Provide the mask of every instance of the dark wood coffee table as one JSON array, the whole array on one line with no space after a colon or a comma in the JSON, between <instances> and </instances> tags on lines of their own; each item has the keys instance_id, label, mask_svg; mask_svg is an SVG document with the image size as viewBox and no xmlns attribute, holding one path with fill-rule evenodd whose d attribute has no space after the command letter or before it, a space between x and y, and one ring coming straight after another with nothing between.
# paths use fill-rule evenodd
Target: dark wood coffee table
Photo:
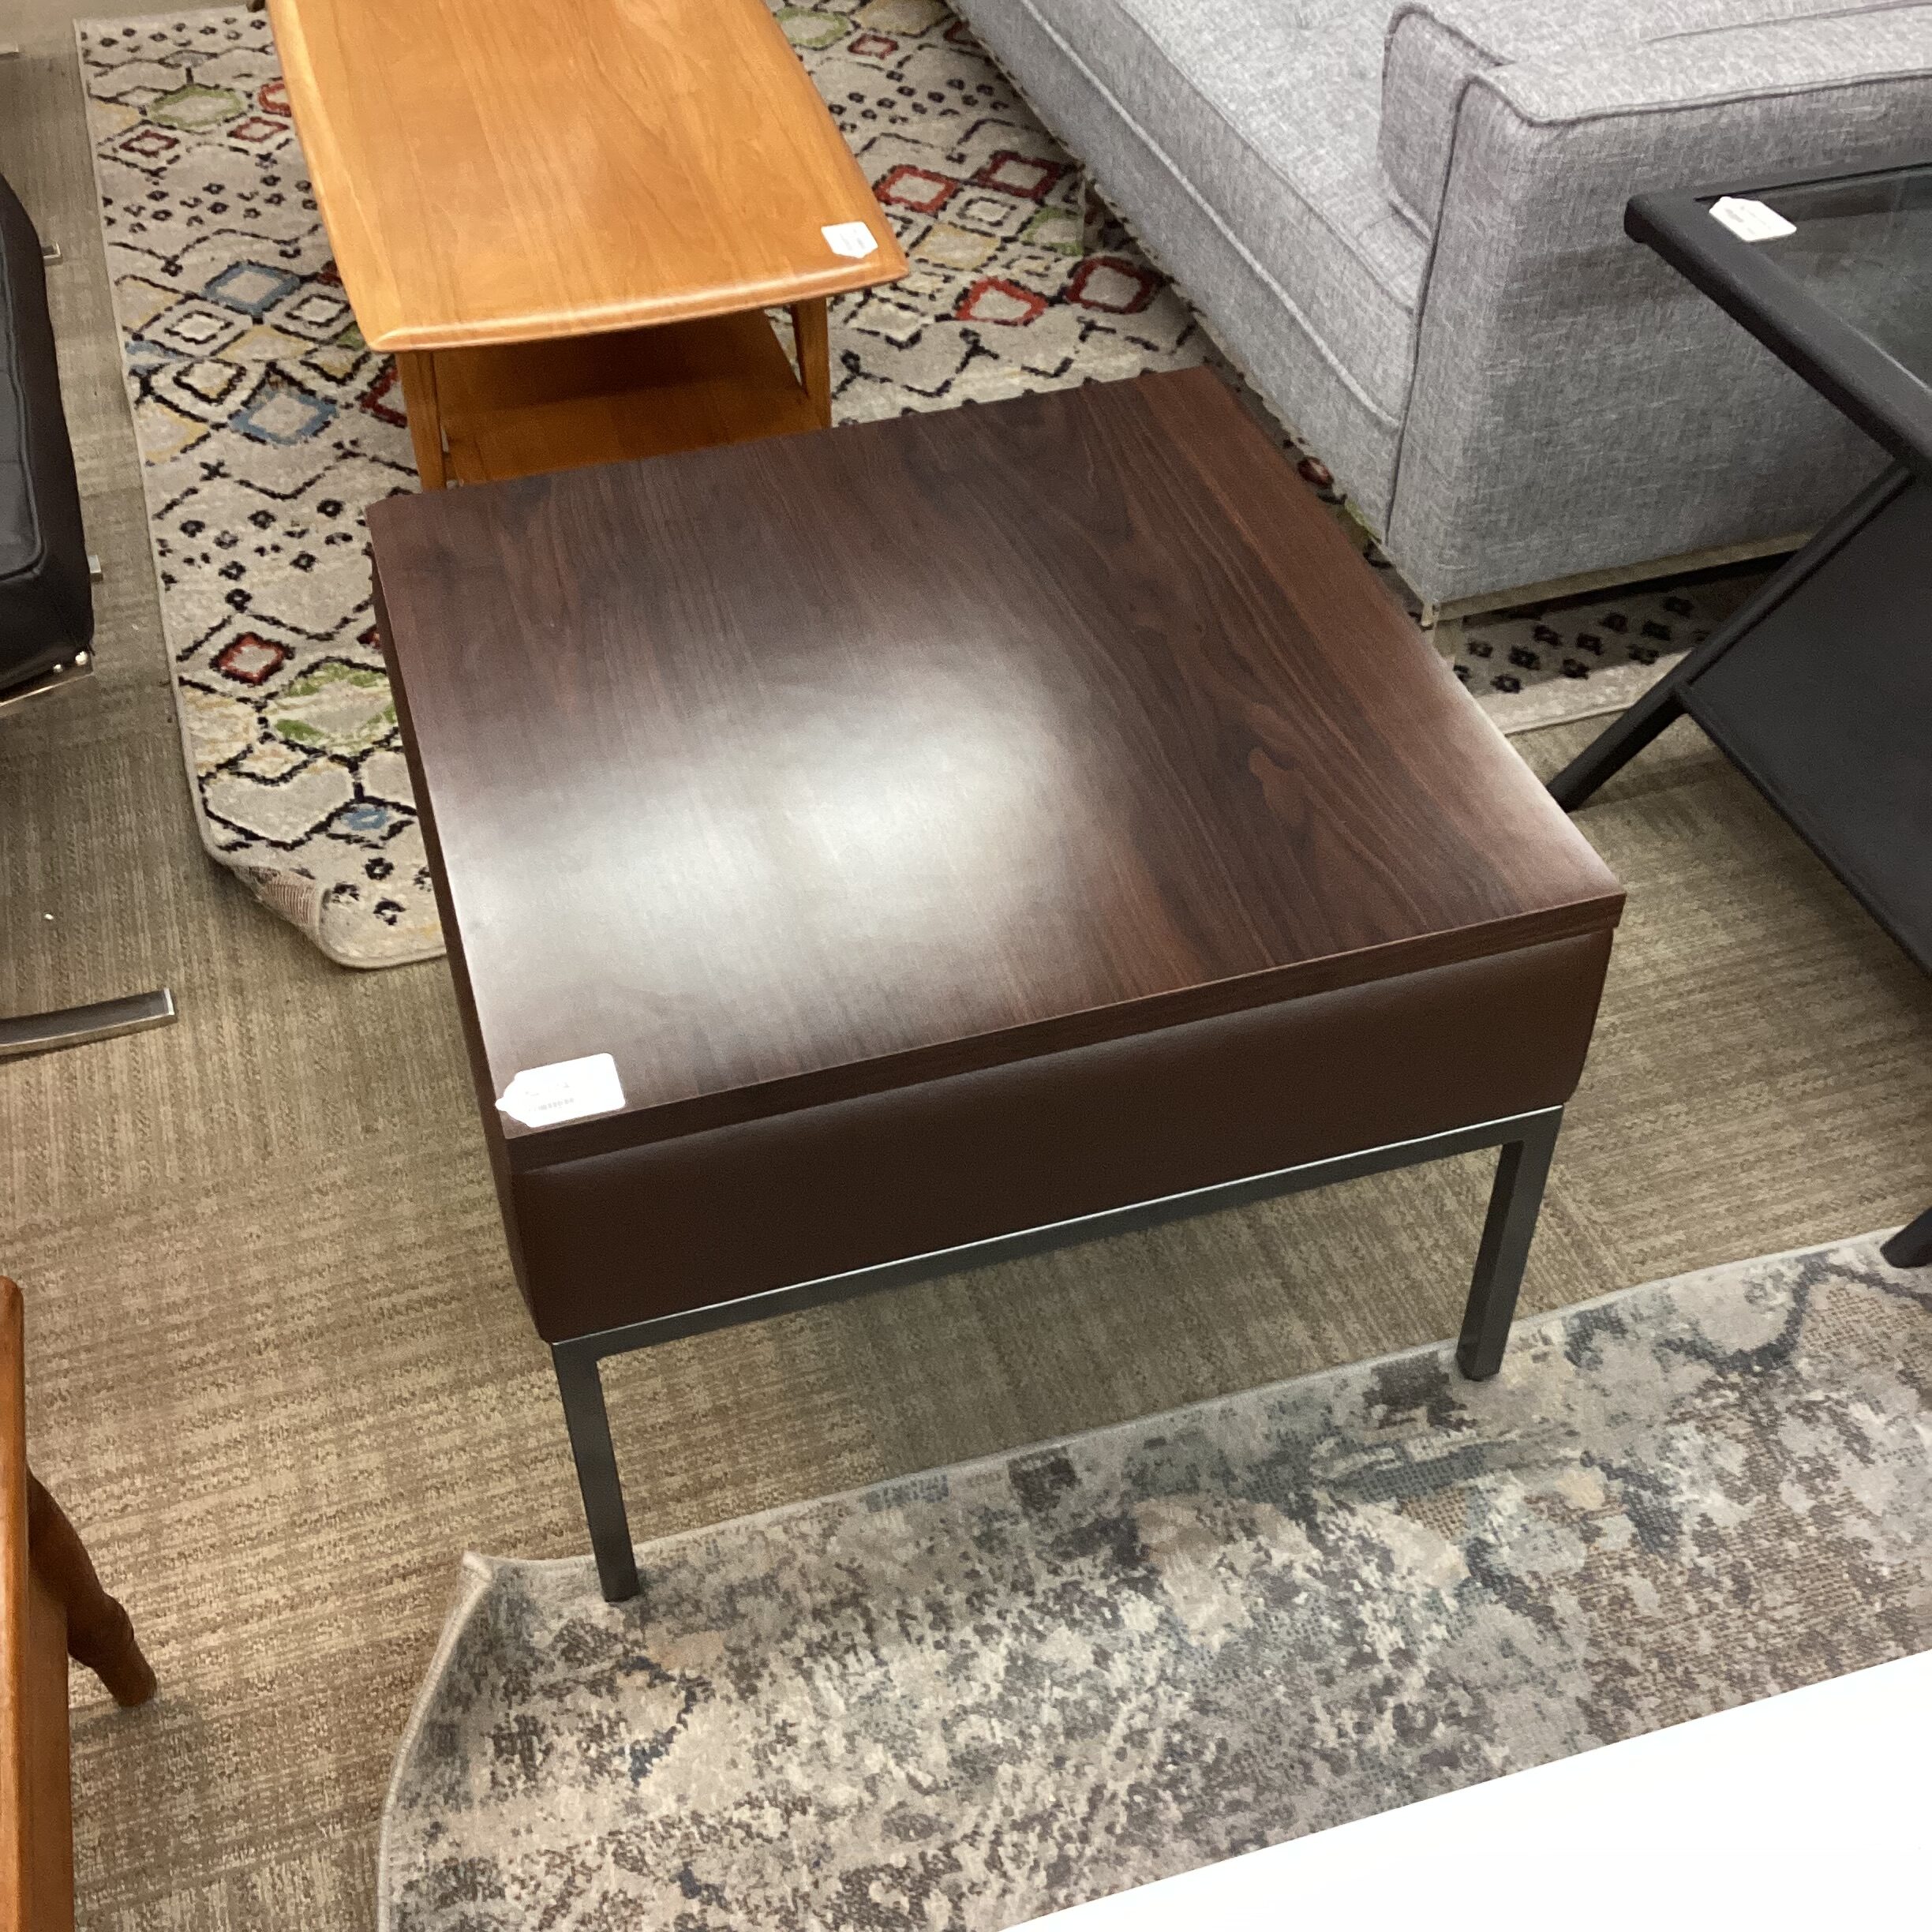
<instances>
[{"instance_id":1,"label":"dark wood coffee table","mask_svg":"<svg viewBox=\"0 0 1932 1932\"><path fill-rule=\"evenodd\" d=\"M511 1252L537 1331L552 1346L605 1594L638 1587L597 1366L608 1354L1118 1226L1494 1144L1503 1149L1459 1351L1469 1375L1499 1366L1559 1121L1583 1065L1622 892L1218 381L1200 371L377 505L371 512L379 601ZM620 1088L593 1117L525 1125L498 1106L520 1073L606 1055Z\"/></svg>"}]
</instances>

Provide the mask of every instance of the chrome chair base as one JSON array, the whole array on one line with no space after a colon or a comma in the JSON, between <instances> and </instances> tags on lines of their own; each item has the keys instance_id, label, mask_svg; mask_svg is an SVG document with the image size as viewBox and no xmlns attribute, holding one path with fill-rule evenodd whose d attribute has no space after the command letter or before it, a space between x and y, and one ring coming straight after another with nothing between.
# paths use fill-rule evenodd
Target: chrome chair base
<instances>
[{"instance_id":1,"label":"chrome chair base","mask_svg":"<svg viewBox=\"0 0 1932 1932\"><path fill-rule=\"evenodd\" d=\"M70 660L58 665L31 681L0 692L0 714L24 706L62 691L95 675L95 661L91 650L82 650Z\"/></svg>"},{"instance_id":2,"label":"chrome chair base","mask_svg":"<svg viewBox=\"0 0 1932 1932\"><path fill-rule=\"evenodd\" d=\"M0 1059L58 1050L170 1024L178 1017L170 991L163 989L43 1014L0 1019Z\"/></svg>"}]
</instances>

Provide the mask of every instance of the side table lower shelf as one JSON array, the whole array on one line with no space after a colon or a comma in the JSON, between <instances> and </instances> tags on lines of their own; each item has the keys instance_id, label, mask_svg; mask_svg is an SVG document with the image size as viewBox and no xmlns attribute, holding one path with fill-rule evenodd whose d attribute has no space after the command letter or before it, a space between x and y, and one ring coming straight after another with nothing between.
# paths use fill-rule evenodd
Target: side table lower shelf
<instances>
[{"instance_id":1,"label":"side table lower shelf","mask_svg":"<svg viewBox=\"0 0 1932 1932\"><path fill-rule=\"evenodd\" d=\"M1922 969L1932 972L1932 650L1927 647L1928 608L1932 607L1932 485L1896 464L1781 568L1750 603L1604 732L1549 784L1557 803L1573 811L1680 714L1693 717ZM1932 1210L1885 1244L1886 1260L1901 1267L1932 1264Z\"/></svg>"},{"instance_id":2,"label":"side table lower shelf","mask_svg":"<svg viewBox=\"0 0 1932 1932\"><path fill-rule=\"evenodd\" d=\"M525 475L639 459L818 429L829 422L829 381L811 318L798 325L810 387L802 381L766 313L755 311L601 335L406 353L398 356L423 485L506 481Z\"/></svg>"},{"instance_id":3,"label":"side table lower shelf","mask_svg":"<svg viewBox=\"0 0 1932 1932\"><path fill-rule=\"evenodd\" d=\"M1921 968L1932 971L1932 648L1928 650L1928 610L1932 608L1932 484L1903 480L1874 514L1763 617L1681 687L1683 708L1764 794Z\"/></svg>"}]
</instances>

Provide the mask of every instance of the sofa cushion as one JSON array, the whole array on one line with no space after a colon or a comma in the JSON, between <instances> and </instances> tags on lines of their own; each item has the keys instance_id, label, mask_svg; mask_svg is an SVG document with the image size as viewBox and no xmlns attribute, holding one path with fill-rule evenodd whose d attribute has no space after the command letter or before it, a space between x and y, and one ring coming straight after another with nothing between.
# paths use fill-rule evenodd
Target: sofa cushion
<instances>
[{"instance_id":1,"label":"sofa cushion","mask_svg":"<svg viewBox=\"0 0 1932 1932\"><path fill-rule=\"evenodd\" d=\"M1296 429L1322 451L1376 449L1374 459L1340 479L1372 516L1386 505L1413 359L1413 329L1426 250L1382 192L1374 149L1387 0L1230 0L1209 8L1196 0L964 0L960 9L990 47L1039 90L1035 102L1065 142L1095 168L1103 189L1119 173L1142 240L1228 336L1230 346ZM1045 47L1080 81L1062 90L1046 84ZM1099 108L1134 143L1129 156Z\"/></svg>"},{"instance_id":2,"label":"sofa cushion","mask_svg":"<svg viewBox=\"0 0 1932 1932\"><path fill-rule=\"evenodd\" d=\"M1619 49L1775 22L1893 11L1913 0L1402 0L1387 21L1377 152L1388 199L1420 233L1432 234L1440 210L1462 96L1471 81L1500 67L1526 62L1602 62Z\"/></svg>"}]
</instances>

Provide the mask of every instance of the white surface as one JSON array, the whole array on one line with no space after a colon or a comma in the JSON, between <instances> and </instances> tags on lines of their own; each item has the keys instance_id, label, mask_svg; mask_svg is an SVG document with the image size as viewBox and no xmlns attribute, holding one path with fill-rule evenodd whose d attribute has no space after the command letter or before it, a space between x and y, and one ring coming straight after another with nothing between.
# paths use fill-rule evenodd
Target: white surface
<instances>
[{"instance_id":1,"label":"white surface","mask_svg":"<svg viewBox=\"0 0 1932 1932\"><path fill-rule=\"evenodd\" d=\"M1174 1932L1180 1927L1240 1932L1400 1927L1406 1932L1569 1932L1598 1926L1631 1932L1804 1927L1809 1932L1892 1932L1932 1926L1932 1653L1863 1671L1416 1803L1029 1922L1045 1932Z\"/></svg>"},{"instance_id":2,"label":"white surface","mask_svg":"<svg viewBox=\"0 0 1932 1932\"><path fill-rule=\"evenodd\" d=\"M603 1053L518 1072L496 1104L501 1111L522 1125L534 1127L546 1126L621 1110L626 1103L613 1056Z\"/></svg>"},{"instance_id":3,"label":"white surface","mask_svg":"<svg viewBox=\"0 0 1932 1932\"><path fill-rule=\"evenodd\" d=\"M1796 233L1795 225L1760 201L1746 198L1720 197L1710 204L1710 215L1747 243L1778 238Z\"/></svg>"}]
</instances>

